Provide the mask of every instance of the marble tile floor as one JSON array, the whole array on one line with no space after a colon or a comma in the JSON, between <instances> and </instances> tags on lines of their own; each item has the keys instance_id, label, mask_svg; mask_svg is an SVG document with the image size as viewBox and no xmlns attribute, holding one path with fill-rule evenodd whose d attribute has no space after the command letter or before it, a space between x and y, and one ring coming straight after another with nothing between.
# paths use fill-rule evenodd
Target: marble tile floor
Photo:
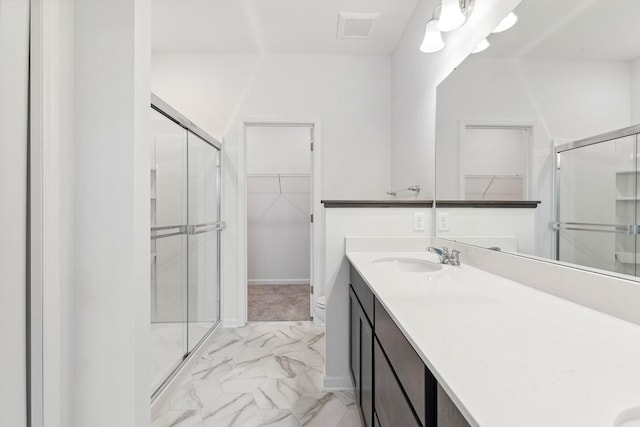
<instances>
[{"instance_id":1,"label":"marble tile floor","mask_svg":"<svg viewBox=\"0 0 640 427\"><path fill-rule=\"evenodd\" d=\"M181 362L186 351L187 339L187 333L196 342L200 340L213 325L213 322L190 322L188 325L189 330L187 332L187 323L181 322L166 322L162 323L151 323L151 382L151 392L158 388L175 367Z\"/></svg>"},{"instance_id":2,"label":"marble tile floor","mask_svg":"<svg viewBox=\"0 0 640 427\"><path fill-rule=\"evenodd\" d=\"M307 321L286 322L251 322L241 328L218 329L211 344L205 349L201 358L155 416L152 423L154 427L362 427L352 391L326 392L322 391L322 379L325 341L324 328Z\"/></svg>"}]
</instances>

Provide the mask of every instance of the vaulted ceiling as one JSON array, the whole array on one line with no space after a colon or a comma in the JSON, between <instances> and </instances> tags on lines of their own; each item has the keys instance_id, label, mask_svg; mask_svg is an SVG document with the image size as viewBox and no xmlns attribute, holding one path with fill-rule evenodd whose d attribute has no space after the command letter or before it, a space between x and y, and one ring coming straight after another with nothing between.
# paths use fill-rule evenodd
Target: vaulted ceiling
<instances>
[{"instance_id":1,"label":"vaulted ceiling","mask_svg":"<svg viewBox=\"0 0 640 427\"><path fill-rule=\"evenodd\" d=\"M562 59L630 61L640 57L640 0L586 0L582 1L558 0L523 0L515 11L520 18L516 26L506 32L490 36L491 47L482 55L492 57L512 57Z\"/></svg>"},{"instance_id":2,"label":"vaulted ceiling","mask_svg":"<svg viewBox=\"0 0 640 427\"><path fill-rule=\"evenodd\" d=\"M415 7L418 0L153 0L152 47L154 52L256 53L297 54L311 53L334 54L390 54L394 49ZM380 13L370 39L337 39L338 16L340 12Z\"/></svg>"}]
</instances>

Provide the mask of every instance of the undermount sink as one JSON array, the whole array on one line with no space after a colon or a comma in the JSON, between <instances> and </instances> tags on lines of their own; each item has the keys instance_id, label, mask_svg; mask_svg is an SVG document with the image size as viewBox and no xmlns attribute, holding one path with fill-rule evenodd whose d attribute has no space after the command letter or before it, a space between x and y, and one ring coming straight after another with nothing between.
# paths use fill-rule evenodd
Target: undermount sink
<instances>
[{"instance_id":1,"label":"undermount sink","mask_svg":"<svg viewBox=\"0 0 640 427\"><path fill-rule=\"evenodd\" d=\"M387 264L400 271L405 272L434 272L443 268L440 264L421 259L404 257L387 257L374 260L373 264Z\"/></svg>"},{"instance_id":2,"label":"undermount sink","mask_svg":"<svg viewBox=\"0 0 640 427\"><path fill-rule=\"evenodd\" d=\"M640 427L640 407L636 407L627 410L618 416L615 423L614 422L614 427Z\"/></svg>"}]
</instances>

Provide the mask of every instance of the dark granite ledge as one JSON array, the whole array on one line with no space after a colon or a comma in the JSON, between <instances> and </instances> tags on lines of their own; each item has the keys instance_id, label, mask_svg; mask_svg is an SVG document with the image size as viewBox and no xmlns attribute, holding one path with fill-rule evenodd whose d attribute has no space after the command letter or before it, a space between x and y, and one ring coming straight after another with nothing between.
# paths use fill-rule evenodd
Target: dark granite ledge
<instances>
[{"instance_id":1,"label":"dark granite ledge","mask_svg":"<svg viewBox=\"0 0 640 427\"><path fill-rule=\"evenodd\" d=\"M434 200L321 200L325 208L434 208ZM435 201L436 207L445 208L536 208L542 202L538 201L501 201L497 200L485 201L449 200Z\"/></svg>"},{"instance_id":2,"label":"dark granite ledge","mask_svg":"<svg viewBox=\"0 0 640 427\"><path fill-rule=\"evenodd\" d=\"M433 208L433 200L321 200L325 208Z\"/></svg>"},{"instance_id":3,"label":"dark granite ledge","mask_svg":"<svg viewBox=\"0 0 640 427\"><path fill-rule=\"evenodd\" d=\"M481 200L476 201L470 200L436 200L436 207L443 208L531 208L535 209L542 201L519 201Z\"/></svg>"}]
</instances>

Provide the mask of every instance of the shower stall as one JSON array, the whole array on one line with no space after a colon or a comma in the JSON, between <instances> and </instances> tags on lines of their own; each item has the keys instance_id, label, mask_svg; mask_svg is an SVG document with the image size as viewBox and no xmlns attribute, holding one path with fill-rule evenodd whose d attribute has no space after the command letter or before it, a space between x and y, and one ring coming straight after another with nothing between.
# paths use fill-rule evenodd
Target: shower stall
<instances>
[{"instance_id":1,"label":"shower stall","mask_svg":"<svg viewBox=\"0 0 640 427\"><path fill-rule=\"evenodd\" d=\"M638 209L640 198L638 182L638 137L640 133L640 126L633 126L560 146L556 148L555 183L555 219L551 226L555 231L555 251L557 260L629 275L640 276L638 250L639 214Z\"/></svg>"},{"instance_id":2,"label":"shower stall","mask_svg":"<svg viewBox=\"0 0 640 427\"><path fill-rule=\"evenodd\" d=\"M220 233L224 227L221 217L221 190L220 143L156 96L152 95L151 116L152 136L150 146L151 284L151 391L153 397L159 392L186 359L220 322Z\"/></svg>"}]
</instances>

